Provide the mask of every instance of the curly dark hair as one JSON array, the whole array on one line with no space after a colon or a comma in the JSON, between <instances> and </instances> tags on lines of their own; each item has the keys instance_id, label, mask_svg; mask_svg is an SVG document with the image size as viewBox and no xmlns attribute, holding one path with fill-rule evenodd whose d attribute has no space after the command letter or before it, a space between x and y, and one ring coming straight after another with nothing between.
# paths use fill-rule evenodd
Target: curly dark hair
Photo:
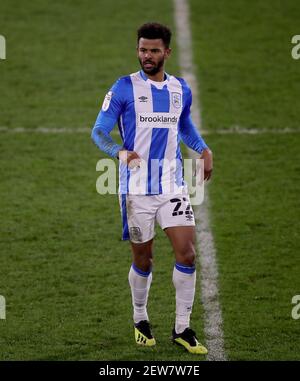
<instances>
[{"instance_id":1,"label":"curly dark hair","mask_svg":"<svg viewBox=\"0 0 300 381\"><path fill-rule=\"evenodd\" d=\"M153 39L162 39L164 44L166 48L169 48L170 43L172 34L171 30L166 26L156 22L152 22L150 23L146 23L144 24L138 29L137 34L137 43L139 43L140 38Z\"/></svg>"}]
</instances>

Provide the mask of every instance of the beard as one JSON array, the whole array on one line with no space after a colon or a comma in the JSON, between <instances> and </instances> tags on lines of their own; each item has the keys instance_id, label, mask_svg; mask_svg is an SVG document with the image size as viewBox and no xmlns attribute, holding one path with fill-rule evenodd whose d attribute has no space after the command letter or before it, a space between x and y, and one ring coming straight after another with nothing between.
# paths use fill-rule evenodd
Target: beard
<instances>
[{"instance_id":1,"label":"beard","mask_svg":"<svg viewBox=\"0 0 300 381\"><path fill-rule=\"evenodd\" d=\"M162 59L156 64L152 61L148 60L149 61L145 60L144 62L144 64L140 58L139 59L139 60L141 67L146 74L153 75L157 74L160 71L164 64L164 58ZM145 64L150 62L152 64L153 64L152 68L149 68L151 69L145 67Z\"/></svg>"}]
</instances>

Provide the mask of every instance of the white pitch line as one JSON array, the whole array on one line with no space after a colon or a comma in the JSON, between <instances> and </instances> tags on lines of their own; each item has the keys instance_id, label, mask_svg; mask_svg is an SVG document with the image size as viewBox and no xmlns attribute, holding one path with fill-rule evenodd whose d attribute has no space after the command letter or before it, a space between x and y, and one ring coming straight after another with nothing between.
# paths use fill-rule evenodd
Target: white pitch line
<instances>
[{"instance_id":1,"label":"white pitch line","mask_svg":"<svg viewBox=\"0 0 300 381\"><path fill-rule=\"evenodd\" d=\"M18 127L14 127L12 128L4 126L0 126L0 132L13 133L31 133L50 134L54 134L75 133L91 133L91 128L77 127L78 128L57 127L38 127L34 128Z\"/></svg>"},{"instance_id":2,"label":"white pitch line","mask_svg":"<svg viewBox=\"0 0 300 381\"><path fill-rule=\"evenodd\" d=\"M300 132L300 128L289 128L289 127L277 129L257 128L246 128L238 126L234 126L226 129L222 128L223 129L210 130L201 130L201 134L204 135L229 135L227 134L234 135L234 134L241 135L262 135L269 134L273 135L292 134L299 134Z\"/></svg>"},{"instance_id":3,"label":"white pitch line","mask_svg":"<svg viewBox=\"0 0 300 381\"><path fill-rule=\"evenodd\" d=\"M204 309L204 328L208 350L208 360L214 360L225 361L226 357L224 349L223 330L222 325L223 325L221 309L219 301L218 282L218 273L216 259L216 254L213 236L209 224L208 198L206 193L204 203L200 206L194 208L197 224L196 229L198 248L200 252L199 258L201 269L201 285L202 301ZM193 95L193 101L192 116L196 125L200 129L201 125L197 79L194 73L192 54L190 25L189 20L189 8L187 0L174 0L174 4L175 20L177 32L177 39L179 54L179 62L181 69L182 77L186 79L192 89ZM191 151L190 156L194 157L197 155Z\"/></svg>"},{"instance_id":4,"label":"white pitch line","mask_svg":"<svg viewBox=\"0 0 300 381\"><path fill-rule=\"evenodd\" d=\"M287 127L279 129L253 128L247 128L236 126L232 126L234 127L211 130L207 130L201 129L201 135L243 135L267 135L300 134L300 129ZM11 133L15 134L22 133L50 134L72 134L70 133L91 134L91 128L85 127L39 127L34 128L18 127L10 127L0 126L0 133ZM115 129L111 131L111 135L119 135L119 131ZM196 116L194 119L197 120ZM190 76L190 74L186 76Z\"/></svg>"}]
</instances>

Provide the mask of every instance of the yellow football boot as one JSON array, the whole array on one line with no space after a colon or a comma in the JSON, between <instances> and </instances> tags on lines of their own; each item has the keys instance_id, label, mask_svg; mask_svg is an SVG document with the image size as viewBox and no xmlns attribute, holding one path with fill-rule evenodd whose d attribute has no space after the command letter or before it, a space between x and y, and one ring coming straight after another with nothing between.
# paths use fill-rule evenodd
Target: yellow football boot
<instances>
[{"instance_id":1,"label":"yellow football boot","mask_svg":"<svg viewBox=\"0 0 300 381\"><path fill-rule=\"evenodd\" d=\"M175 329L173 329L172 336L172 341L177 344L182 346L189 352L193 354L199 354L204 355L208 353L207 349L200 343L199 342L194 331L190 328L186 328L182 333L178 334L175 331Z\"/></svg>"},{"instance_id":2,"label":"yellow football boot","mask_svg":"<svg viewBox=\"0 0 300 381\"><path fill-rule=\"evenodd\" d=\"M135 340L138 345L147 346L151 347L155 345L156 343L155 339L152 334L150 324L147 320L143 320L136 324L135 325Z\"/></svg>"}]
</instances>

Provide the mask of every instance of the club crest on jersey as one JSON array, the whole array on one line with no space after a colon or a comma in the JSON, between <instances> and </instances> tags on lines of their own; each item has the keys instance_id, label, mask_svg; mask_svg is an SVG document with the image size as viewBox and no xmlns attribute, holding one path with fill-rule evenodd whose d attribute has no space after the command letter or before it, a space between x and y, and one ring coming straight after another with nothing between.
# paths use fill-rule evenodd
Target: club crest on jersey
<instances>
[{"instance_id":1,"label":"club crest on jersey","mask_svg":"<svg viewBox=\"0 0 300 381\"><path fill-rule=\"evenodd\" d=\"M181 106L181 94L177 92L172 92L171 95L172 103L175 108L180 108Z\"/></svg>"},{"instance_id":2,"label":"club crest on jersey","mask_svg":"<svg viewBox=\"0 0 300 381\"><path fill-rule=\"evenodd\" d=\"M111 100L113 95L113 92L111 91L109 91L106 95L103 102L102 109L103 111L107 111L110 105Z\"/></svg>"}]
</instances>

